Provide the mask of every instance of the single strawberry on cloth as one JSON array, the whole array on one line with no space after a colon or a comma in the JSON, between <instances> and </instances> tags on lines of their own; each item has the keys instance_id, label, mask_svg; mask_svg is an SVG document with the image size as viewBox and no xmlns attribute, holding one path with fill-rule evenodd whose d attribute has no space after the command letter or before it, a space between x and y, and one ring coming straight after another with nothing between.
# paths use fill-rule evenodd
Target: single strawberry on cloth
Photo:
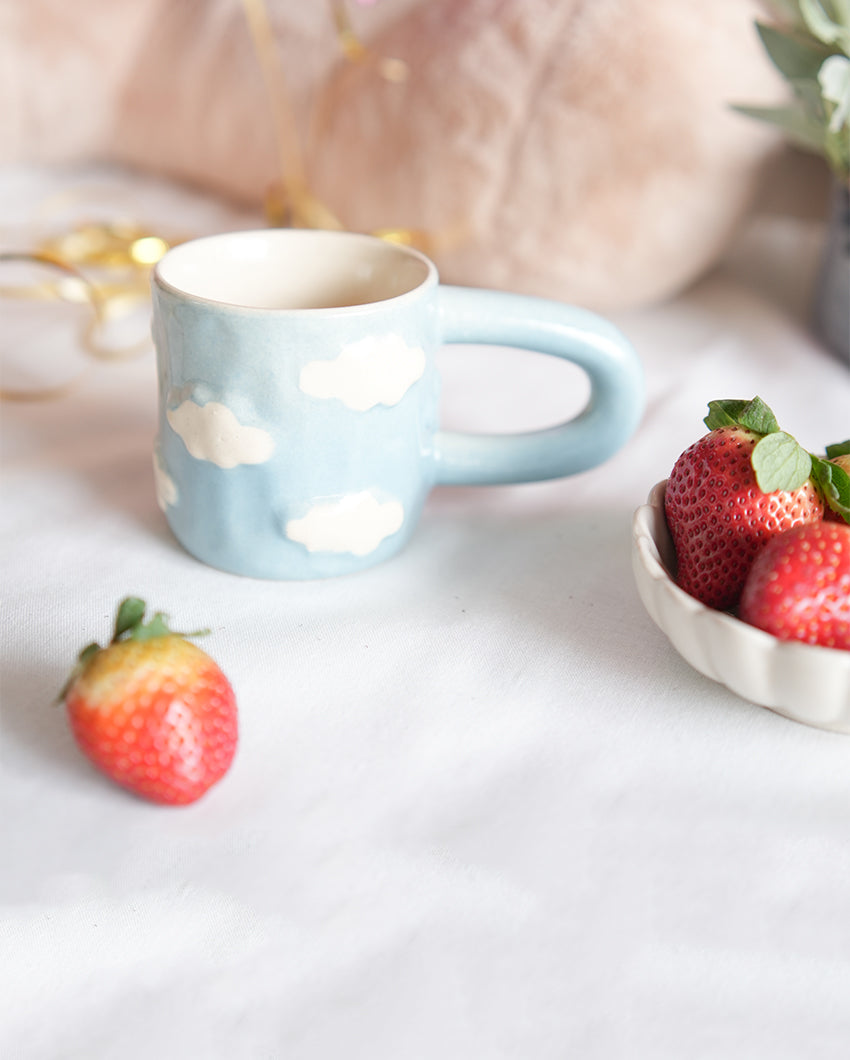
<instances>
[{"instance_id":1,"label":"single strawberry on cloth","mask_svg":"<svg viewBox=\"0 0 850 1060\"><path fill-rule=\"evenodd\" d=\"M151 801L174 805L193 803L228 772L237 747L237 715L235 698L231 685L216 663L182 634L171 632L161 612L144 624L145 603L136 597L128 597L118 607L113 638L105 648L93 643L83 650L64 694L73 736L86 757L101 771L118 784Z\"/></svg>"}]
</instances>

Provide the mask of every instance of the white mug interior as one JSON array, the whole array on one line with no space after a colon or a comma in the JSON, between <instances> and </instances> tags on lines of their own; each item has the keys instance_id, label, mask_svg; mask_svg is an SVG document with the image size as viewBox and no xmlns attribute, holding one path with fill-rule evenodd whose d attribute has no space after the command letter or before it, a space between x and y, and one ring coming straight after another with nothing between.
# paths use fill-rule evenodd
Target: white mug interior
<instances>
[{"instance_id":1,"label":"white mug interior","mask_svg":"<svg viewBox=\"0 0 850 1060\"><path fill-rule=\"evenodd\" d=\"M436 281L436 269L426 257L415 250L366 235L328 231L269 229L227 233L198 239L172 248L156 267L157 281L185 297L257 310L309 310L354 307L397 298Z\"/></svg>"}]
</instances>

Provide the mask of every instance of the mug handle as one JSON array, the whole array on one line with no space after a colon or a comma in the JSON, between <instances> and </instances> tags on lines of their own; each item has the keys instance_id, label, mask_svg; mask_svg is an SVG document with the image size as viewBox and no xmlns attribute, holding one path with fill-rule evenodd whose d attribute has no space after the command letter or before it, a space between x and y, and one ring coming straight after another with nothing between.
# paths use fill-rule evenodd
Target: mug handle
<instances>
[{"instance_id":1,"label":"mug handle","mask_svg":"<svg viewBox=\"0 0 850 1060\"><path fill-rule=\"evenodd\" d=\"M587 405L576 417L552 428L503 435L437 432L434 443L435 485L495 485L547 480L569 475L600 465L631 437L641 418L644 400L643 372L635 351L619 330L595 313L546 299L482 289L440 285L438 292L442 343L477 343L520 348L567 359L586 371L592 388Z\"/></svg>"}]
</instances>

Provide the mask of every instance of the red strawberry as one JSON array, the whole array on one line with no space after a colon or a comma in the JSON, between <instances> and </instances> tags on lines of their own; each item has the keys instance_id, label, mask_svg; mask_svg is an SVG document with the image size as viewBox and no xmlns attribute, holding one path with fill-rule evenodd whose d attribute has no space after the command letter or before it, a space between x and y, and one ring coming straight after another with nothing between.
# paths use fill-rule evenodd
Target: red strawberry
<instances>
[{"instance_id":1,"label":"red strawberry","mask_svg":"<svg viewBox=\"0 0 850 1060\"><path fill-rule=\"evenodd\" d=\"M711 432L692 445L677 460L666 486L665 511L678 563L678 585L710 607L730 610L737 604L752 562L769 538L797 524L821 521L824 502L819 488L810 478L812 460L789 435L780 432L772 413L758 397L750 402L733 401L709 403L710 413L705 421Z\"/></svg>"},{"instance_id":2,"label":"red strawberry","mask_svg":"<svg viewBox=\"0 0 850 1060\"><path fill-rule=\"evenodd\" d=\"M72 731L78 745L95 766L120 785L156 803L183 804L194 802L225 775L231 763L237 746L237 711L233 690L214 660L180 634L170 632L161 613L143 625L145 605L140 599L128 598L119 607L113 640L105 649L93 644L84 650L64 695Z\"/></svg>"},{"instance_id":3,"label":"red strawberry","mask_svg":"<svg viewBox=\"0 0 850 1060\"><path fill-rule=\"evenodd\" d=\"M850 650L850 525L822 522L818 524L798 526L773 538L760 553L753 564L741 598L740 618L783 640L797 640L828 647Z\"/></svg>"}]
</instances>

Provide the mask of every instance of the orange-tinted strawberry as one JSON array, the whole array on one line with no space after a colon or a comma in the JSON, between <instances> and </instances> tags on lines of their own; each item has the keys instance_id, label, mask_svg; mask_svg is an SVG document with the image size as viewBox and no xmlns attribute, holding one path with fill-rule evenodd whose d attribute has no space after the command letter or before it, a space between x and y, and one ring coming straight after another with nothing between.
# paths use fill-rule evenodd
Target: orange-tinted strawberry
<instances>
[{"instance_id":1,"label":"orange-tinted strawberry","mask_svg":"<svg viewBox=\"0 0 850 1060\"><path fill-rule=\"evenodd\" d=\"M772 539L757 556L746 582L740 603L740 618L783 640L797 640L820 646L850 650L850 525L823 521L817 524L796 527Z\"/></svg>"},{"instance_id":2,"label":"orange-tinted strawberry","mask_svg":"<svg viewBox=\"0 0 850 1060\"><path fill-rule=\"evenodd\" d=\"M73 736L85 755L116 783L151 801L168 804L187 804L196 800L227 773L235 753L238 735L236 703L232 687L213 659L179 633L170 632L161 613L144 625L144 602L130 597L120 605L113 640L105 649L93 644L86 648L64 694Z\"/></svg>"}]
</instances>

